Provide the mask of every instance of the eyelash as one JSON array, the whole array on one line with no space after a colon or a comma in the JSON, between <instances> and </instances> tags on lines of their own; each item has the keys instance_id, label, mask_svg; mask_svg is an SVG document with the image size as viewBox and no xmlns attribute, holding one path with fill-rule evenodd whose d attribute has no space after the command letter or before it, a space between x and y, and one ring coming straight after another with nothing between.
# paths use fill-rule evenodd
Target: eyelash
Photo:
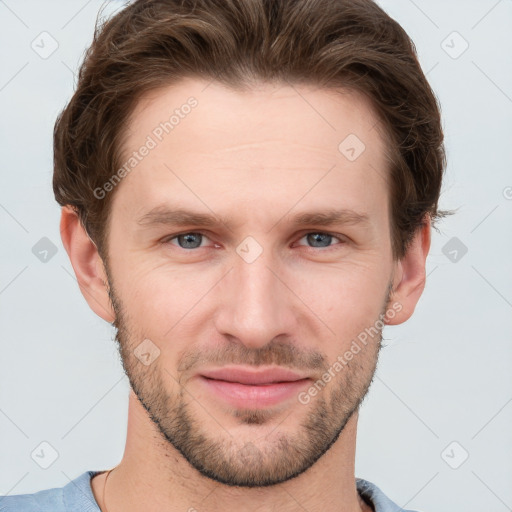
<instances>
[{"instance_id":1,"label":"eyelash","mask_svg":"<svg viewBox=\"0 0 512 512\"><path fill-rule=\"evenodd\" d=\"M310 231L303 233L299 240L301 240L308 235L313 234L318 234L330 236L340 241L340 243L331 245L326 247L301 246L307 249L316 250L320 250L324 252L337 247L339 245L343 245L347 243L343 236L339 234L321 231ZM187 249L171 243L172 240L176 239L180 236L191 234L198 234L204 237L208 238L208 235L206 233L199 231L186 231L170 236L166 237L160 241L164 244L169 244L174 245L177 249L181 249L184 251L192 251L200 249L205 247L201 247Z\"/></svg>"}]
</instances>

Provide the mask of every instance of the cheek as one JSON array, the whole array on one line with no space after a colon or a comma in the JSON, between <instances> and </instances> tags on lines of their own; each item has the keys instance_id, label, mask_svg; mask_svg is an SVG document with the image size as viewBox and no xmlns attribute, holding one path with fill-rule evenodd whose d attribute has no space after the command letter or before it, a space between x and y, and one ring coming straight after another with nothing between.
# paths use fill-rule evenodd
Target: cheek
<instances>
[{"instance_id":1,"label":"cheek","mask_svg":"<svg viewBox=\"0 0 512 512\"><path fill-rule=\"evenodd\" d=\"M123 304L130 317L130 324L136 327L147 336L160 340L172 338L173 334L189 322L194 316L195 310L199 311L202 307L198 307L218 278L215 272L198 271L192 264L176 270L168 266L159 268L141 268L136 272L132 272L123 287Z\"/></svg>"},{"instance_id":2,"label":"cheek","mask_svg":"<svg viewBox=\"0 0 512 512\"><path fill-rule=\"evenodd\" d=\"M168 264L148 264L148 259L127 257L119 262L116 282L122 283L115 288L128 315L128 321L134 335L151 338L162 348L172 343L174 353L182 349L179 341L194 338L200 329L209 328L209 319L214 317L219 299L217 285L230 266L194 263L172 266ZM331 339L333 331L340 343L346 344L359 333L375 322L382 310L387 284L387 269L374 250L347 257L342 263L300 262L296 264L281 264L278 273L293 292L282 295L289 305L309 326L316 325L320 336L326 335ZM233 286L239 286L236 282L229 280L224 283L231 282ZM322 330L322 325L328 326L330 330Z\"/></svg>"},{"instance_id":3,"label":"cheek","mask_svg":"<svg viewBox=\"0 0 512 512\"><path fill-rule=\"evenodd\" d=\"M387 276L383 269L368 265L354 264L348 264L303 272L301 277L292 288L311 310L315 314L332 330L339 339L349 342L351 338L375 322L381 312L384 305L385 293L387 289Z\"/></svg>"}]
</instances>

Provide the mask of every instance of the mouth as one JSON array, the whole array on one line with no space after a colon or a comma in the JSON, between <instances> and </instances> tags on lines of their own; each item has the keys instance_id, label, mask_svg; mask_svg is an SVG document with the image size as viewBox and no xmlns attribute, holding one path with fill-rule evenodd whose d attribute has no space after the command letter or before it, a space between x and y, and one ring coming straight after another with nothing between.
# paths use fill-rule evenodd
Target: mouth
<instances>
[{"instance_id":1,"label":"mouth","mask_svg":"<svg viewBox=\"0 0 512 512\"><path fill-rule=\"evenodd\" d=\"M299 391L306 386L311 379L308 377L284 368L273 368L257 371L239 367L227 367L202 372L199 378L206 390L216 398L228 403L233 406L247 408L266 408L296 396Z\"/></svg>"}]
</instances>

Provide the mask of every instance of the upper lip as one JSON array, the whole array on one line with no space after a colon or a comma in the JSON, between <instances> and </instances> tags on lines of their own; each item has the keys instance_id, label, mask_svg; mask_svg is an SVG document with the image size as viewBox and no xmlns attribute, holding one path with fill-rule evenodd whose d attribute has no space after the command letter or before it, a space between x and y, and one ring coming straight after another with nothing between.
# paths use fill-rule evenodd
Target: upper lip
<instances>
[{"instance_id":1,"label":"upper lip","mask_svg":"<svg viewBox=\"0 0 512 512\"><path fill-rule=\"evenodd\" d=\"M207 378L251 385L266 384L281 382L290 382L304 379L309 377L300 374L289 369L283 368L270 368L262 370L251 370L241 367L222 367L201 372L202 376Z\"/></svg>"}]
</instances>

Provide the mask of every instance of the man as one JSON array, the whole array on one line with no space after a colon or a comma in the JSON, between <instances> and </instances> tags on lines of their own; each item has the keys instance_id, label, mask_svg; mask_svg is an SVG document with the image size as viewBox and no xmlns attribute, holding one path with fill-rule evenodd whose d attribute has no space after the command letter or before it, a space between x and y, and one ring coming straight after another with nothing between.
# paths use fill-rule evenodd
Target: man
<instances>
[{"instance_id":1,"label":"man","mask_svg":"<svg viewBox=\"0 0 512 512\"><path fill-rule=\"evenodd\" d=\"M391 512L400 508L374 484L354 476L357 414L375 373L384 324L401 324L411 317L425 285L425 267L433 221L447 213L437 209L445 160L438 104L418 64L412 43L400 26L369 0L337 1L315 0L137 0L100 26L82 67L76 93L55 124L54 192L62 208L61 233L83 295L94 312L115 326L122 363L131 386L127 439L123 460L110 471L87 471L64 487L1 499L0 510L12 511L250 511Z\"/></svg>"}]
</instances>

